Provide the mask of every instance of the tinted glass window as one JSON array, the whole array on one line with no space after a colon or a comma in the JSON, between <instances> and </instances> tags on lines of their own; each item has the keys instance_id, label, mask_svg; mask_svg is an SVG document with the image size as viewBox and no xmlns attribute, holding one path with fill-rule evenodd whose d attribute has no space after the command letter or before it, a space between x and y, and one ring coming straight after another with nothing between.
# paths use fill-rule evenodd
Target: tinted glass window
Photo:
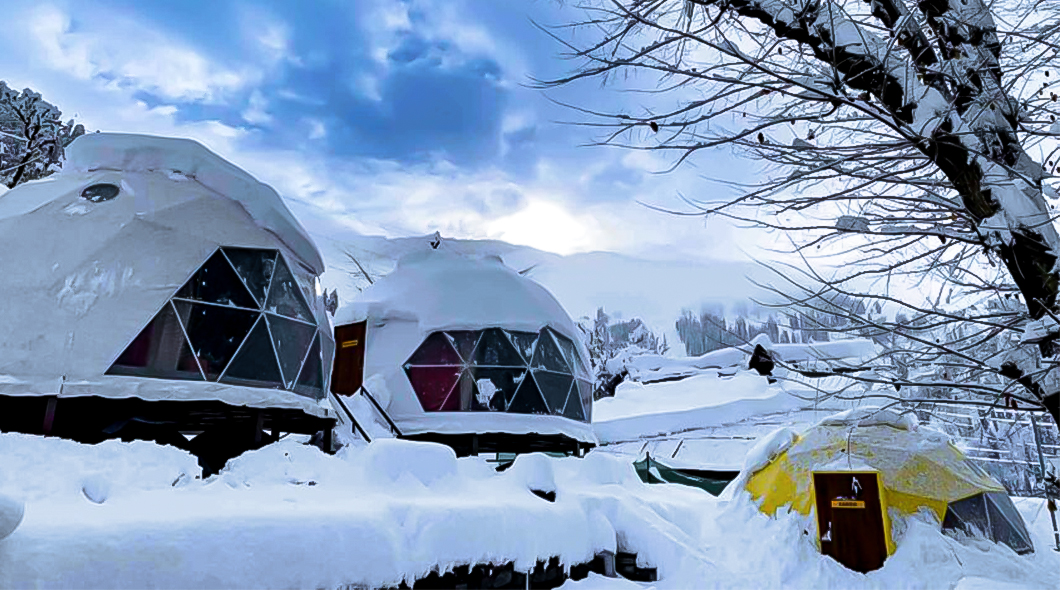
<instances>
[{"instance_id":1,"label":"tinted glass window","mask_svg":"<svg viewBox=\"0 0 1060 590\"><path fill-rule=\"evenodd\" d=\"M453 330L430 333L404 364L407 375L425 411L503 411L516 413L551 414L588 422L592 398L590 384L583 379L588 376L582 365L574 342L547 328L538 333L509 331L498 328L488 328L481 330ZM411 370L433 368L438 371Z\"/></svg>"},{"instance_id":2,"label":"tinted glass window","mask_svg":"<svg viewBox=\"0 0 1060 590\"><path fill-rule=\"evenodd\" d=\"M217 380L239 347L250 331L258 316L256 312L213 305L175 301L174 305L186 329L188 337L200 366L209 380Z\"/></svg>"},{"instance_id":3,"label":"tinted glass window","mask_svg":"<svg viewBox=\"0 0 1060 590\"><path fill-rule=\"evenodd\" d=\"M252 309L258 309L259 307L225 257L221 252L217 251L208 260L177 293L177 298L213 303L225 306Z\"/></svg>"},{"instance_id":4,"label":"tinted glass window","mask_svg":"<svg viewBox=\"0 0 1060 590\"><path fill-rule=\"evenodd\" d=\"M290 318L294 318L306 322L313 323L313 317L308 305L304 300L297 283L282 258L278 258L276 263L265 306L266 311Z\"/></svg>"},{"instance_id":5,"label":"tinted glass window","mask_svg":"<svg viewBox=\"0 0 1060 590\"><path fill-rule=\"evenodd\" d=\"M271 280L277 255L277 251L237 248L224 248L222 250L238 275L258 303L259 308L264 305L266 292Z\"/></svg>"},{"instance_id":6,"label":"tinted glass window","mask_svg":"<svg viewBox=\"0 0 1060 590\"><path fill-rule=\"evenodd\" d=\"M469 363L473 360L474 351L480 335L480 331L447 331L446 333L452 341L454 346L463 360Z\"/></svg>"},{"instance_id":7,"label":"tinted glass window","mask_svg":"<svg viewBox=\"0 0 1060 590\"><path fill-rule=\"evenodd\" d=\"M267 326L265 321L259 316L250 334L243 343L236 355L225 371L220 381L228 383L247 384L251 382L259 386L282 388L283 382Z\"/></svg>"},{"instance_id":8,"label":"tinted glass window","mask_svg":"<svg viewBox=\"0 0 1060 590\"><path fill-rule=\"evenodd\" d=\"M541 370L534 370L533 374L540 392L547 403L551 413L560 414L565 406L570 389L573 382L573 378L570 374L558 373Z\"/></svg>"},{"instance_id":9,"label":"tinted glass window","mask_svg":"<svg viewBox=\"0 0 1060 590\"><path fill-rule=\"evenodd\" d=\"M278 251L273 250L224 247L216 251L126 348L107 372L173 379L206 379L242 386L295 389L298 393L319 399L323 394L322 343L306 302ZM298 319L261 314L261 300L267 300L278 310ZM270 285L278 285L276 293L269 293Z\"/></svg>"},{"instance_id":10,"label":"tinted glass window","mask_svg":"<svg viewBox=\"0 0 1060 590\"><path fill-rule=\"evenodd\" d=\"M513 399L516 391L527 374L525 368L516 369L508 368L474 367L473 372L481 396L485 397L488 401L480 403L478 407L473 408L478 410L505 411Z\"/></svg>"},{"instance_id":11,"label":"tinted glass window","mask_svg":"<svg viewBox=\"0 0 1060 590\"><path fill-rule=\"evenodd\" d=\"M513 400L508 409L509 412L527 414L550 414L549 410L533 378L526 378L517 391Z\"/></svg>"},{"instance_id":12,"label":"tinted glass window","mask_svg":"<svg viewBox=\"0 0 1060 590\"><path fill-rule=\"evenodd\" d=\"M481 366L525 366L525 362L522 357L509 338L498 328L483 330L474 354L474 364Z\"/></svg>"},{"instance_id":13,"label":"tinted glass window","mask_svg":"<svg viewBox=\"0 0 1060 590\"><path fill-rule=\"evenodd\" d=\"M172 304L167 302L165 306L123 352L108 371L109 374L118 374L152 376L162 376L173 379L189 379L202 380L203 376L189 345Z\"/></svg>"},{"instance_id":14,"label":"tinted glass window","mask_svg":"<svg viewBox=\"0 0 1060 590\"><path fill-rule=\"evenodd\" d=\"M552 336L550 330L546 329L541 332L535 347L533 358L531 362L531 367L535 369L542 369L569 374L571 374L571 369L567 364L561 351L556 341Z\"/></svg>"},{"instance_id":15,"label":"tinted glass window","mask_svg":"<svg viewBox=\"0 0 1060 590\"><path fill-rule=\"evenodd\" d=\"M538 333L524 332L519 332L507 331L507 335L520 353L524 360L524 364L529 364L533 355L534 346L538 337Z\"/></svg>"},{"instance_id":16,"label":"tinted glass window","mask_svg":"<svg viewBox=\"0 0 1060 590\"><path fill-rule=\"evenodd\" d=\"M314 326L270 314L265 314L273 340L273 344L287 388L291 388L296 380L301 366L312 343L316 330Z\"/></svg>"},{"instance_id":17,"label":"tinted glass window","mask_svg":"<svg viewBox=\"0 0 1060 590\"><path fill-rule=\"evenodd\" d=\"M407 367L405 371L425 411L459 411L459 395L451 396L454 390L461 373L461 367Z\"/></svg>"},{"instance_id":18,"label":"tinted glass window","mask_svg":"<svg viewBox=\"0 0 1060 590\"><path fill-rule=\"evenodd\" d=\"M407 361L407 365L462 365L462 360L453 346L451 339L441 332L435 332L428 336Z\"/></svg>"},{"instance_id":19,"label":"tinted glass window","mask_svg":"<svg viewBox=\"0 0 1060 590\"><path fill-rule=\"evenodd\" d=\"M301 370L294 388L297 393L320 400L324 396L323 387L323 381L321 335L317 333L313 344Z\"/></svg>"}]
</instances>

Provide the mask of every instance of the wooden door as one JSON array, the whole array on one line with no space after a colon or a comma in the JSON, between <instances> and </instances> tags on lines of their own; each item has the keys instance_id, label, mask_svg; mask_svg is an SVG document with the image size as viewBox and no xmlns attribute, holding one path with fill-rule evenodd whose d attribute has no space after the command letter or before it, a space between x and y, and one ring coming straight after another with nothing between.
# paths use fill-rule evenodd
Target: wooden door
<instances>
[{"instance_id":1,"label":"wooden door","mask_svg":"<svg viewBox=\"0 0 1060 590\"><path fill-rule=\"evenodd\" d=\"M336 348L331 385L331 391L338 394L353 395L360 389L363 381L365 351L366 321L354 323L335 327L335 336Z\"/></svg>"},{"instance_id":2,"label":"wooden door","mask_svg":"<svg viewBox=\"0 0 1060 590\"><path fill-rule=\"evenodd\" d=\"M887 552L878 476L877 472L834 472L813 474L816 508L821 551L852 570L864 573L882 567L887 556Z\"/></svg>"}]
</instances>

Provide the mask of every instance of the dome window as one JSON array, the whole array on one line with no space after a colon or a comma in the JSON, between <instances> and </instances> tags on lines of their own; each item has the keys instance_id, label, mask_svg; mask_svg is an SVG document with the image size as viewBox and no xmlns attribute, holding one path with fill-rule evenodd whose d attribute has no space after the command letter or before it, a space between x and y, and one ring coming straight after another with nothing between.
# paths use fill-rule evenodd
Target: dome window
<instances>
[{"instance_id":1,"label":"dome window","mask_svg":"<svg viewBox=\"0 0 1060 590\"><path fill-rule=\"evenodd\" d=\"M120 189L117 185L108 183L100 183L89 186L82 190L80 196L85 199L93 203L98 203L111 200L118 196Z\"/></svg>"}]
</instances>

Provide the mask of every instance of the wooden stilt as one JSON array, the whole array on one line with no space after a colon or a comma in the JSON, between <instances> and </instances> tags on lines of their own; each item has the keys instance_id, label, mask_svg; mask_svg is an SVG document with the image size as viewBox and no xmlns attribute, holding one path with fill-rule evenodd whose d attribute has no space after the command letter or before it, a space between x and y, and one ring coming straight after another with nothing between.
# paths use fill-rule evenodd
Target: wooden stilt
<instances>
[{"instance_id":1,"label":"wooden stilt","mask_svg":"<svg viewBox=\"0 0 1060 590\"><path fill-rule=\"evenodd\" d=\"M47 400L43 424L43 433L46 437L51 434L53 426L57 403L58 396L50 396Z\"/></svg>"},{"instance_id":2,"label":"wooden stilt","mask_svg":"<svg viewBox=\"0 0 1060 590\"><path fill-rule=\"evenodd\" d=\"M264 421L265 417L264 413L260 408L254 411L254 441L255 445L260 445L262 441L262 435L264 427Z\"/></svg>"}]
</instances>

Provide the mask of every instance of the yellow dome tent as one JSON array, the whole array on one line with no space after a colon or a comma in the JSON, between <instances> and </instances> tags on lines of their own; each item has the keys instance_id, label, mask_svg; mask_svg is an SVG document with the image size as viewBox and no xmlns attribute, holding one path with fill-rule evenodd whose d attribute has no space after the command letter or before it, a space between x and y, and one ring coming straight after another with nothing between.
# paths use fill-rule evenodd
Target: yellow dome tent
<instances>
[{"instance_id":1,"label":"yellow dome tent","mask_svg":"<svg viewBox=\"0 0 1060 590\"><path fill-rule=\"evenodd\" d=\"M746 488L764 512L771 515L784 505L807 517L818 504L814 481L827 474L857 473L875 477L878 486L887 556L895 551L888 511L889 507L904 515L914 514L923 508L931 509L945 529L960 529L1007 545L1019 553L1032 552L1033 546L1025 525L1003 486L970 460L942 432L919 428L913 416L900 416L893 411L869 408L848 411L826 419L794 439L784 448L775 450L772 458L761 467L748 469ZM831 507L846 507L833 499Z\"/></svg>"}]
</instances>

